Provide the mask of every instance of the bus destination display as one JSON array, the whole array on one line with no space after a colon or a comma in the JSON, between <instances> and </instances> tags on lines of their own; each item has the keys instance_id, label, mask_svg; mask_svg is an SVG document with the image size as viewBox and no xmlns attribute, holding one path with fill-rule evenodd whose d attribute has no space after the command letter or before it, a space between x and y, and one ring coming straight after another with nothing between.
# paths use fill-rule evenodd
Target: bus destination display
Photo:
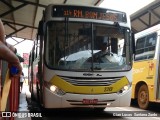
<instances>
[{"instance_id":1,"label":"bus destination display","mask_svg":"<svg viewBox=\"0 0 160 120\"><path fill-rule=\"evenodd\" d=\"M60 17L77 18L93 19L102 20L118 22L127 22L125 13L117 11L110 10L106 9L98 8L89 7L75 6L77 7L73 6L53 6L53 11L52 16L55 17Z\"/></svg>"}]
</instances>

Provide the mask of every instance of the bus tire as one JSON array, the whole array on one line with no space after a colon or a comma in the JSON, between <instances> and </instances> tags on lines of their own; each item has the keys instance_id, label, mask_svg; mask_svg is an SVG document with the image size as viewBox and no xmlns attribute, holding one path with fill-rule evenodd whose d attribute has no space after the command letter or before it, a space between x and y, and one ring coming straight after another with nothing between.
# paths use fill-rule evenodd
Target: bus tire
<instances>
[{"instance_id":1,"label":"bus tire","mask_svg":"<svg viewBox=\"0 0 160 120\"><path fill-rule=\"evenodd\" d=\"M141 109L147 109L149 106L149 95L148 88L146 84L142 84L144 85L141 85L138 91L138 99L137 97L138 104Z\"/></svg>"},{"instance_id":2,"label":"bus tire","mask_svg":"<svg viewBox=\"0 0 160 120\"><path fill-rule=\"evenodd\" d=\"M31 100L35 101L35 98L33 92L33 87L31 83L30 88L31 92L30 90L31 94Z\"/></svg>"},{"instance_id":3,"label":"bus tire","mask_svg":"<svg viewBox=\"0 0 160 120\"><path fill-rule=\"evenodd\" d=\"M33 89L31 92L31 100L35 101L36 100L33 93Z\"/></svg>"}]
</instances>

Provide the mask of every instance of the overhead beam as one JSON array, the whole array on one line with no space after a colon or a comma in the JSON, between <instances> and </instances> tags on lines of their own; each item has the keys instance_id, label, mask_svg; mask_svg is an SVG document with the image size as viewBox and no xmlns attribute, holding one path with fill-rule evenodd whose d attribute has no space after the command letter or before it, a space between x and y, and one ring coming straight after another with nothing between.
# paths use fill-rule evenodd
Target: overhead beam
<instances>
[{"instance_id":1,"label":"overhead beam","mask_svg":"<svg viewBox=\"0 0 160 120\"><path fill-rule=\"evenodd\" d=\"M131 21L133 21L138 18L148 13L148 10L152 10L155 9L160 6L160 0L159 2L155 1L155 4L147 8L141 12L135 15L133 15L135 14L131 15Z\"/></svg>"},{"instance_id":2,"label":"overhead beam","mask_svg":"<svg viewBox=\"0 0 160 120\"><path fill-rule=\"evenodd\" d=\"M18 43L18 42L15 38L11 37L12 39Z\"/></svg>"},{"instance_id":3,"label":"overhead beam","mask_svg":"<svg viewBox=\"0 0 160 120\"><path fill-rule=\"evenodd\" d=\"M28 25L18 23L14 22L6 21L7 20L2 20L3 23L8 23L17 25L27 27L37 29L37 27L35 27Z\"/></svg>"},{"instance_id":4,"label":"overhead beam","mask_svg":"<svg viewBox=\"0 0 160 120\"><path fill-rule=\"evenodd\" d=\"M160 20L150 26L151 27L152 27L160 23ZM148 28L145 28L140 31L142 31Z\"/></svg>"},{"instance_id":5,"label":"overhead beam","mask_svg":"<svg viewBox=\"0 0 160 120\"><path fill-rule=\"evenodd\" d=\"M137 30L133 28L133 27L132 25L131 29L133 33L137 33L138 31Z\"/></svg>"},{"instance_id":6,"label":"overhead beam","mask_svg":"<svg viewBox=\"0 0 160 120\"><path fill-rule=\"evenodd\" d=\"M1 2L2 2L12 9L14 8L11 4L4 0L1 0Z\"/></svg>"},{"instance_id":7,"label":"overhead beam","mask_svg":"<svg viewBox=\"0 0 160 120\"><path fill-rule=\"evenodd\" d=\"M10 37L16 33L26 28L26 26L23 27L13 32L8 35L6 35L6 39Z\"/></svg>"},{"instance_id":8,"label":"overhead beam","mask_svg":"<svg viewBox=\"0 0 160 120\"><path fill-rule=\"evenodd\" d=\"M17 29L8 23L4 23L7 25L11 28L16 31Z\"/></svg>"},{"instance_id":9,"label":"overhead beam","mask_svg":"<svg viewBox=\"0 0 160 120\"><path fill-rule=\"evenodd\" d=\"M19 7L14 7L14 8L0 15L0 19L1 18L11 13L12 13L17 10L27 5L26 3L22 3L24 4L17 6Z\"/></svg>"},{"instance_id":10,"label":"overhead beam","mask_svg":"<svg viewBox=\"0 0 160 120\"><path fill-rule=\"evenodd\" d=\"M150 14L151 13L159 19L160 19L160 15L159 15L152 10L149 10Z\"/></svg>"},{"instance_id":11,"label":"overhead beam","mask_svg":"<svg viewBox=\"0 0 160 120\"><path fill-rule=\"evenodd\" d=\"M157 22L151 25L151 27L156 25L160 23L160 20L157 21Z\"/></svg>"},{"instance_id":12,"label":"overhead beam","mask_svg":"<svg viewBox=\"0 0 160 120\"><path fill-rule=\"evenodd\" d=\"M28 40L33 41L32 39L27 37L28 38L23 37L19 37L19 35L17 38ZM16 36L12 36L8 38L10 38L14 39L12 38Z\"/></svg>"},{"instance_id":13,"label":"overhead beam","mask_svg":"<svg viewBox=\"0 0 160 120\"><path fill-rule=\"evenodd\" d=\"M151 13L149 11L149 26L151 26Z\"/></svg>"},{"instance_id":14,"label":"overhead beam","mask_svg":"<svg viewBox=\"0 0 160 120\"><path fill-rule=\"evenodd\" d=\"M24 0L13 0L16 1L23 3L32 5L42 7L46 8L46 5L41 4L37 3Z\"/></svg>"},{"instance_id":15,"label":"overhead beam","mask_svg":"<svg viewBox=\"0 0 160 120\"><path fill-rule=\"evenodd\" d=\"M14 46L19 44L26 40L27 39L25 39L21 41L16 43L17 44L12 45Z\"/></svg>"},{"instance_id":16,"label":"overhead beam","mask_svg":"<svg viewBox=\"0 0 160 120\"><path fill-rule=\"evenodd\" d=\"M142 22L142 23L148 27L151 26L149 25L144 21L140 18L137 19Z\"/></svg>"}]
</instances>

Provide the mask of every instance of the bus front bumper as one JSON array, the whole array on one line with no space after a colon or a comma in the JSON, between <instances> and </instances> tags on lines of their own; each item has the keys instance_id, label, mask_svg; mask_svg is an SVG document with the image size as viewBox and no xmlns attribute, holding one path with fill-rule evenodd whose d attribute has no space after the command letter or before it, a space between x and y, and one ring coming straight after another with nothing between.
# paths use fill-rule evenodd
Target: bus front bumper
<instances>
[{"instance_id":1,"label":"bus front bumper","mask_svg":"<svg viewBox=\"0 0 160 120\"><path fill-rule=\"evenodd\" d=\"M81 107L93 108L96 107L125 107L130 106L131 94L131 88L127 91L125 93L121 93L103 94L90 95L84 94L78 94L66 93L65 95L61 95L61 96L54 93L49 90L50 89L44 88L44 93L43 100L44 108L64 108Z\"/></svg>"}]
</instances>

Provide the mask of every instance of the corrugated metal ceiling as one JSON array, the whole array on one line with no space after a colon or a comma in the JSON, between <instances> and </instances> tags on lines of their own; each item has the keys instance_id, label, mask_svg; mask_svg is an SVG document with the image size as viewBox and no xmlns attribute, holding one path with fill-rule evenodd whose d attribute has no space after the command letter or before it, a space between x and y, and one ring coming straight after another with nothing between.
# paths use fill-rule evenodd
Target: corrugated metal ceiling
<instances>
[{"instance_id":1,"label":"corrugated metal ceiling","mask_svg":"<svg viewBox=\"0 0 160 120\"><path fill-rule=\"evenodd\" d=\"M103 0L65 0L0 0L0 17L2 20L4 24L6 34L6 38L11 37L20 37L20 38L33 40L35 38L39 21L42 17L42 12L48 4L72 4L85 5L98 6L101 2L102 4Z\"/></svg>"},{"instance_id":2,"label":"corrugated metal ceiling","mask_svg":"<svg viewBox=\"0 0 160 120\"><path fill-rule=\"evenodd\" d=\"M20 37L20 38L33 40L35 38L37 30L38 23L42 16L42 12L48 4L74 4L83 5L100 6L98 5L104 1L105 0L0 0L0 17L2 20L4 24L6 33L6 38L11 37ZM160 20L160 0L156 0L147 6L143 8L135 13L131 15L131 20L132 30L136 33L154 25L159 24Z\"/></svg>"},{"instance_id":3,"label":"corrugated metal ceiling","mask_svg":"<svg viewBox=\"0 0 160 120\"><path fill-rule=\"evenodd\" d=\"M136 33L146 29L155 25L159 24L160 22L160 0L155 0L155 1L143 8L139 10L133 14L131 16L131 20L132 30Z\"/></svg>"}]
</instances>

